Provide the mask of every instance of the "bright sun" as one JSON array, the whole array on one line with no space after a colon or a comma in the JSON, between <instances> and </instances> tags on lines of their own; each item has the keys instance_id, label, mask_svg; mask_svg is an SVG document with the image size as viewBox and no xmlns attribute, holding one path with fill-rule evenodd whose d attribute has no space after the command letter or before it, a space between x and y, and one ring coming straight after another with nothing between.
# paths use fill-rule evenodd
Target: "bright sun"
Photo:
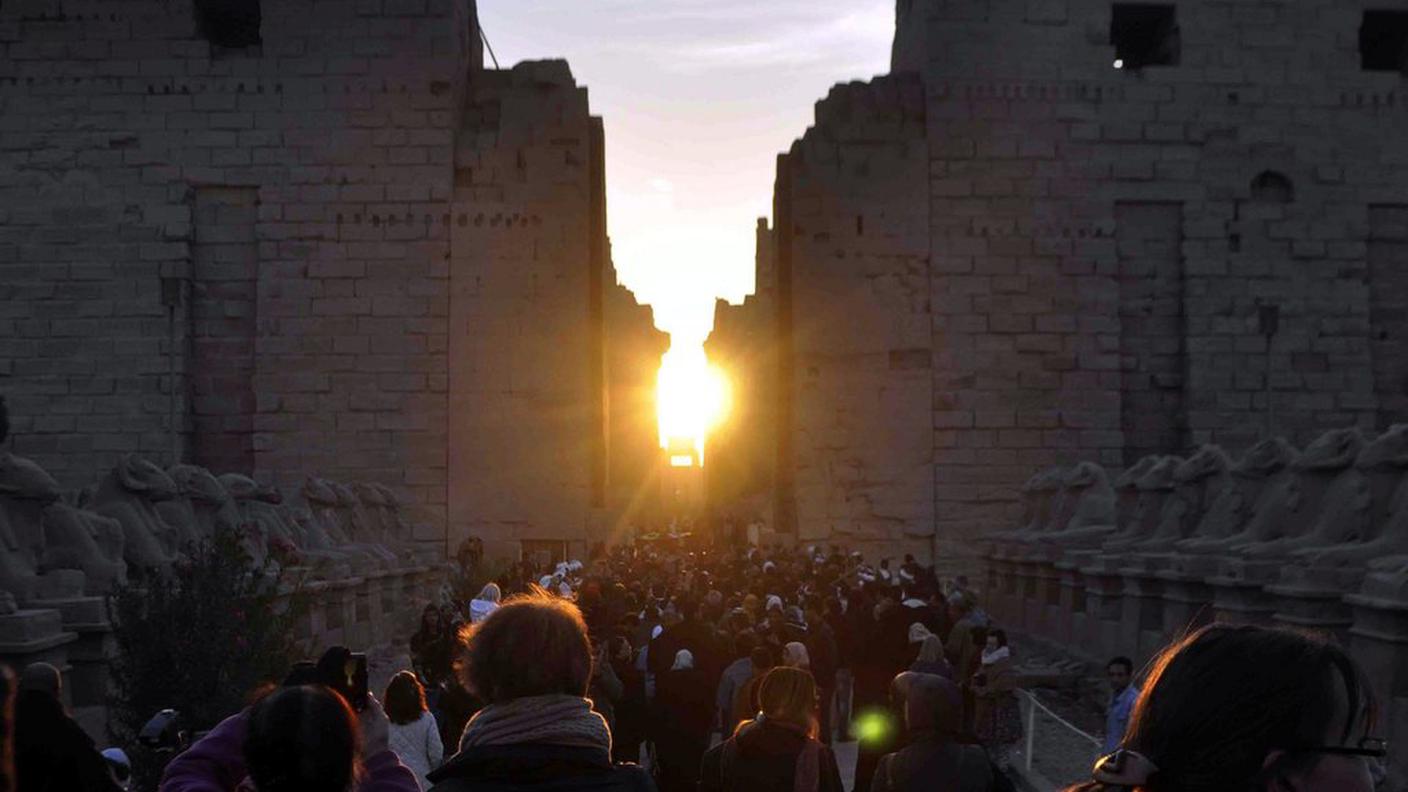
<instances>
[{"instance_id":1,"label":"bright sun","mask_svg":"<svg viewBox=\"0 0 1408 792\"><path fill-rule=\"evenodd\" d=\"M661 448L670 449L673 439L677 450L681 441L692 443L699 465L703 466L705 440L710 431L720 423L727 414L729 397L726 379L718 369L710 365L702 349L697 347L680 349L672 347L663 357L657 380L657 410ZM672 458L672 464L687 464L688 456Z\"/></svg>"}]
</instances>

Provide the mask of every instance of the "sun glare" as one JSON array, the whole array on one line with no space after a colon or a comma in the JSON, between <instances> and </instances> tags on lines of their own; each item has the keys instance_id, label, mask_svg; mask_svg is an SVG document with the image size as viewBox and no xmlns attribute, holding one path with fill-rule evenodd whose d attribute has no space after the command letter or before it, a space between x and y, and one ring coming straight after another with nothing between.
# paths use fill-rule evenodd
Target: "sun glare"
<instances>
[{"instance_id":1,"label":"sun glare","mask_svg":"<svg viewBox=\"0 0 1408 792\"><path fill-rule=\"evenodd\" d=\"M701 348L672 348L663 357L657 380L657 411L661 449L671 450L671 465L685 466L689 457L676 453L682 443L690 443L700 466L704 465L704 449L707 436L727 415L729 397L726 379L718 369L710 365Z\"/></svg>"}]
</instances>

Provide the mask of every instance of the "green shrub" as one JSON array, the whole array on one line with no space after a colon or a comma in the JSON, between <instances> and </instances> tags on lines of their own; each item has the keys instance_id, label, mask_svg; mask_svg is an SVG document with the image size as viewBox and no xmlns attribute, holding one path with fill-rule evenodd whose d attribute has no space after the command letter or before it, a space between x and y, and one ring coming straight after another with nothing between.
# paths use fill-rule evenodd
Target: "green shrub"
<instances>
[{"instance_id":1,"label":"green shrub","mask_svg":"<svg viewBox=\"0 0 1408 792\"><path fill-rule=\"evenodd\" d=\"M109 709L110 729L116 744L127 747L134 761L134 789L155 789L163 760L138 746L137 737L143 725L160 710L171 707L180 713L183 727L192 732L206 731L246 706L252 693L263 685L281 681L297 657L294 645L295 625L305 607L301 594L279 594L281 579L274 564L255 565L232 532L226 531L191 549L169 576L151 576L118 592L110 602L117 656L111 666L113 686Z\"/></svg>"}]
</instances>

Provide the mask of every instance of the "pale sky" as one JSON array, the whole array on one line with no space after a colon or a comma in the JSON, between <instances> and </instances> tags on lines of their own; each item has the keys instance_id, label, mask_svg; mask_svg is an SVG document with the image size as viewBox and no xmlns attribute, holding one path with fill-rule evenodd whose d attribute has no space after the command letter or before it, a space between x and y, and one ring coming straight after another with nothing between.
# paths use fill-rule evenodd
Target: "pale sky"
<instances>
[{"instance_id":1,"label":"pale sky","mask_svg":"<svg viewBox=\"0 0 1408 792\"><path fill-rule=\"evenodd\" d=\"M886 73L894 22L894 0L479 0L479 18L501 67L540 58L566 58L579 85L588 86L592 113L603 117L605 126L609 229L619 278L641 301L655 305L656 325L674 334L675 344L699 344L709 330L716 295L737 303L753 290L756 217L770 216L775 160L813 121L813 105L836 83Z\"/></svg>"}]
</instances>

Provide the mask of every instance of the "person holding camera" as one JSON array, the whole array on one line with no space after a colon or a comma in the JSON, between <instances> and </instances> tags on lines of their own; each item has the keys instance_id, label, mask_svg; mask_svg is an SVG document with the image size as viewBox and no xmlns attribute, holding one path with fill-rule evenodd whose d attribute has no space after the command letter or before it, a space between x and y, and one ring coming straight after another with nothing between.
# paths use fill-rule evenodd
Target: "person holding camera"
<instances>
[{"instance_id":1,"label":"person holding camera","mask_svg":"<svg viewBox=\"0 0 1408 792\"><path fill-rule=\"evenodd\" d=\"M327 675L327 667L352 668L351 655L344 648L330 650L318 664L319 673L296 669L287 685L270 691L249 708L221 722L214 730L171 761L164 773L158 792L393 792L420 792L415 776L389 747L389 721L379 702L370 694L347 685L358 677L351 673ZM303 684L309 675L320 677L326 684ZM349 700L360 705L360 712L354 712Z\"/></svg>"}]
</instances>

